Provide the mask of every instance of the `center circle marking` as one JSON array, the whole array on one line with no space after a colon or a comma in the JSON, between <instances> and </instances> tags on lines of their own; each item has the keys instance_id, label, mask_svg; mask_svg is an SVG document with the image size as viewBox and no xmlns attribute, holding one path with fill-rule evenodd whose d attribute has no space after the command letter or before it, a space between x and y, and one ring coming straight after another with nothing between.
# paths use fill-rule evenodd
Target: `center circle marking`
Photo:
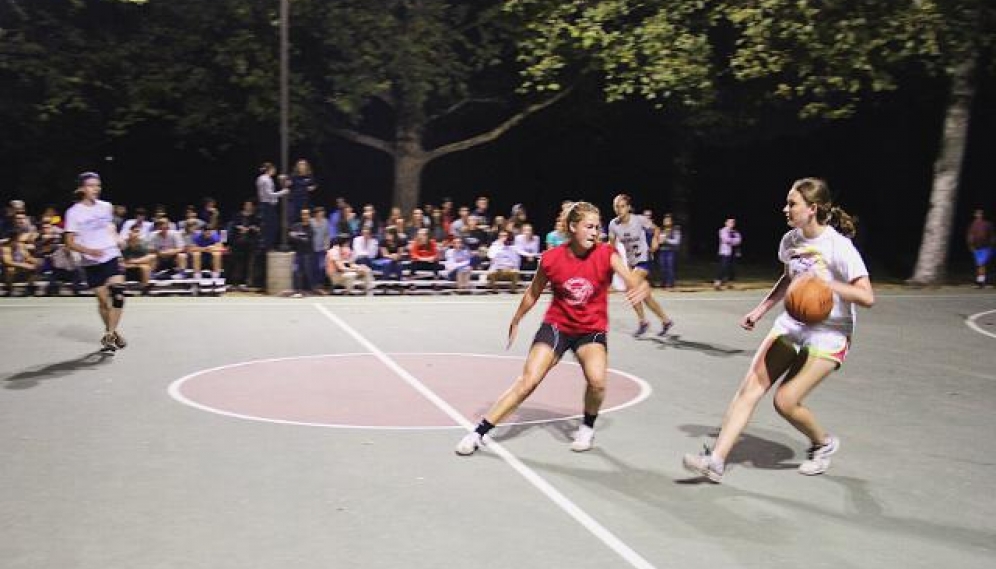
<instances>
[{"instance_id":1,"label":"center circle marking","mask_svg":"<svg viewBox=\"0 0 996 569\"><path fill-rule=\"evenodd\" d=\"M453 420L414 389L372 353L351 353L290 357L248 361L198 371L176 380L169 387L169 394L179 402L204 411L236 418L274 423L335 428L374 429L462 429ZM523 357L457 353L400 353L387 356L469 420L476 421L519 375L524 361ZM580 364L562 360L527 400L501 425L517 425L556 422L580 417L585 384ZM625 372L609 369L607 373L608 387L602 413L613 412L636 404L649 397L652 390L646 381Z\"/></svg>"}]
</instances>

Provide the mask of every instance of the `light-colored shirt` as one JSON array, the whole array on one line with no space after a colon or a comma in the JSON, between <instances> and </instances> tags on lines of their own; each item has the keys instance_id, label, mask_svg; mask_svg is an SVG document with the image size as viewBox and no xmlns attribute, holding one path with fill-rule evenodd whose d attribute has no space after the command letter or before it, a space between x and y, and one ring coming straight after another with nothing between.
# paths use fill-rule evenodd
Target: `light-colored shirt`
<instances>
[{"instance_id":1,"label":"light-colored shirt","mask_svg":"<svg viewBox=\"0 0 996 569\"><path fill-rule=\"evenodd\" d=\"M849 239L828 225L818 237L808 240L799 229L794 229L785 234L780 242L778 256L780 261L787 265L788 273L793 279L804 274L811 274L822 279L851 283L857 279L868 275L868 271L860 254ZM827 320L814 326L831 328L850 335L853 331L856 316L853 303L842 300L838 295L834 293L834 306ZM778 318L792 318L786 313Z\"/></svg>"},{"instance_id":2,"label":"light-colored shirt","mask_svg":"<svg viewBox=\"0 0 996 569\"><path fill-rule=\"evenodd\" d=\"M365 239L362 235L354 237L352 241L352 249L357 259L361 258L376 259L379 255L379 243L377 239L372 237Z\"/></svg>"},{"instance_id":3,"label":"light-colored shirt","mask_svg":"<svg viewBox=\"0 0 996 569\"><path fill-rule=\"evenodd\" d=\"M66 214L66 231L74 234L75 243L84 247L101 251L99 256L95 258L83 255L82 264L89 265L104 263L121 256L116 233L113 223L113 207L109 202L98 200L91 206L81 202L70 207Z\"/></svg>"},{"instance_id":4,"label":"light-colored shirt","mask_svg":"<svg viewBox=\"0 0 996 569\"><path fill-rule=\"evenodd\" d=\"M649 249L645 227L649 223L643 215L630 214L628 222L623 223L618 217L611 220L609 224L608 233L616 242L622 244L626 252L627 263L631 267L649 260Z\"/></svg>"}]
</instances>

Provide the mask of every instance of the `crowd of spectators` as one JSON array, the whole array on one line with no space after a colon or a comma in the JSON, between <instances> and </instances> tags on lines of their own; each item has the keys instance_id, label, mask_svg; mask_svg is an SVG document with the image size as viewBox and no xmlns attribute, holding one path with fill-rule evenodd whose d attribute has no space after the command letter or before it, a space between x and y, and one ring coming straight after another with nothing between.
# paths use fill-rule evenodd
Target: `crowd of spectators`
<instances>
[{"instance_id":1,"label":"crowd of spectators","mask_svg":"<svg viewBox=\"0 0 996 569\"><path fill-rule=\"evenodd\" d=\"M163 205L130 209L124 204L114 204L114 222L119 233L122 267L133 290L147 295L157 280L224 279L228 289L254 290L263 286L266 252L276 249L294 252L293 292L300 295L325 294L338 287L350 292L371 292L375 281L384 288L403 290L416 280L446 280L458 291L470 290L474 284L515 291L537 268L542 251L566 242L566 227L561 218L541 224L554 229L539 235L524 206L516 204L507 215L492 210L489 196L479 196L472 205L456 205L450 198L405 212L394 206L384 216L369 202L357 208L340 196L329 209L311 202L317 184L306 161L298 161L291 176L277 176L273 164L263 163L256 181L257 199L243 201L236 212L224 219L217 201L209 196L174 217ZM53 206L32 217L21 200L11 200L0 218L0 244L6 295L13 294L15 283L22 283L25 295L58 294L66 287L79 294L84 288L78 259L63 246L61 213ZM660 250L663 286L675 286L675 255L680 243L680 230L667 215L661 229L654 225L650 211L643 212L653 251ZM46 282L45 289L38 291L35 282Z\"/></svg>"}]
</instances>

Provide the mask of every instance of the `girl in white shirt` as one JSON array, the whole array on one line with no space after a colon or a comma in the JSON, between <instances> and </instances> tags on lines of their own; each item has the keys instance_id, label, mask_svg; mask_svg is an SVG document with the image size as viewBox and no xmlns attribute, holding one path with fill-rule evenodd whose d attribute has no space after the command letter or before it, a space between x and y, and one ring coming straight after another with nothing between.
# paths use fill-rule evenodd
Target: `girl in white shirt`
<instances>
[{"instance_id":1,"label":"girl in white shirt","mask_svg":"<svg viewBox=\"0 0 996 569\"><path fill-rule=\"evenodd\" d=\"M726 459L745 428L761 398L784 376L776 391L774 405L779 414L810 440L807 458L798 468L803 475L821 475L830 465L830 456L839 449L840 441L821 427L810 409L803 404L803 399L831 373L842 365L848 350L855 323L854 304L869 308L874 304L874 294L865 264L849 238L854 235L855 228L851 217L841 209L832 205L826 181L806 177L795 182L788 193L783 211L791 230L781 239L778 258L785 264L784 273L764 299L742 319L741 326L747 330L753 330L757 322L783 299L792 281L814 278L825 280L835 296L833 310L825 321L814 324L805 324L784 313L779 316L758 350L733 400L728 407L714 448L697 455L685 455L683 462L685 468L718 483L723 476Z\"/></svg>"}]
</instances>

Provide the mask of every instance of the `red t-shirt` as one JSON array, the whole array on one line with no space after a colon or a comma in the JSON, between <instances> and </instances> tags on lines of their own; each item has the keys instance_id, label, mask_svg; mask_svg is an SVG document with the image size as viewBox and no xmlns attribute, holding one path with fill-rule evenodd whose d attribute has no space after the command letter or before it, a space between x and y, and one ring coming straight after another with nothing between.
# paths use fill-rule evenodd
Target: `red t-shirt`
<instances>
[{"instance_id":1,"label":"red t-shirt","mask_svg":"<svg viewBox=\"0 0 996 569\"><path fill-rule=\"evenodd\" d=\"M609 245L601 243L594 246L585 257L579 258L570 250L569 242L542 253L541 266L552 286L553 300L544 317L544 322L555 326L566 334L577 335L608 331L608 314L607 295L612 278L611 256L617 252Z\"/></svg>"}]
</instances>

